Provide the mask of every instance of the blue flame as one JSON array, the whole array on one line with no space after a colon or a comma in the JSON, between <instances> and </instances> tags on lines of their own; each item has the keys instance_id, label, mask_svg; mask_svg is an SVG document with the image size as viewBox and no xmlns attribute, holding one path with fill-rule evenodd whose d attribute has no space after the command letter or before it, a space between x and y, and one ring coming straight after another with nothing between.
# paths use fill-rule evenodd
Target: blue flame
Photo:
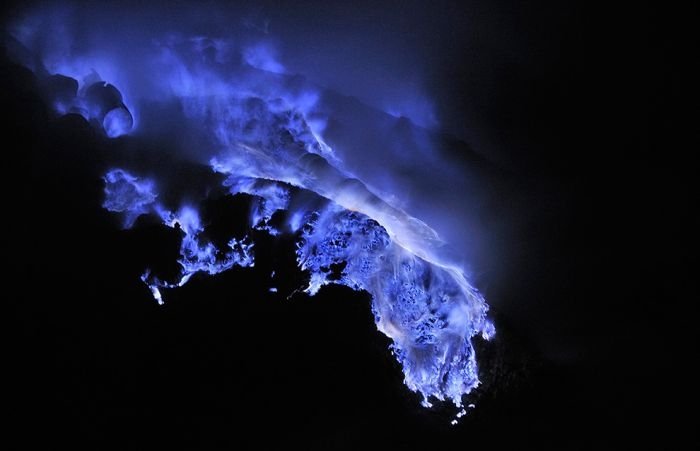
<instances>
[{"instance_id":1,"label":"blue flame","mask_svg":"<svg viewBox=\"0 0 700 451\"><path fill-rule=\"evenodd\" d=\"M110 139L133 132L140 108L156 101L176 101L191 128L209 139L200 142L196 158L224 177L223 186L232 194L247 193L255 198L249 221L252 228L274 235L291 234L297 238L296 256L299 267L310 274L309 285L302 288L312 295L327 284L339 284L371 293L376 328L392 340L391 352L402 366L407 387L423 396L423 406L431 407L431 400L448 400L461 409L463 398L479 385L476 357L472 341L476 335L490 340L496 330L487 317L488 307L480 292L468 282L451 249L432 228L402 208L403 200L393 194L384 194L357 174L368 172L358 165L349 165L322 137L328 116L320 105L321 93L308 84L286 75L285 66L279 62L272 47L265 43L241 46L230 40L170 34L146 41L151 43L131 53L88 52L70 57L71 44L43 56L46 71L73 77L79 88L74 99L56 101L57 114L75 110L101 127ZM182 231L178 280L162 280L148 269L140 277L160 304L164 302L161 289L182 287L195 273L214 275L235 267L254 266L254 244L251 237L233 238L221 249L205 237L202 219L196 206L184 202L174 211L159 202L155 182L116 167L105 174L104 208L121 215L126 228L133 227L140 215L155 215L165 225ZM20 27L19 39L28 45L41 30ZM288 211L286 225L272 225L271 219L277 211ZM304 203L294 196L309 191L324 201ZM128 95L105 83L94 71L99 71ZM139 126L147 129L149 122L143 121ZM437 158L429 154L421 162Z\"/></svg>"},{"instance_id":2,"label":"blue flame","mask_svg":"<svg viewBox=\"0 0 700 451\"><path fill-rule=\"evenodd\" d=\"M494 333L493 325L486 319L487 307L482 297L455 268L432 265L391 240L385 228L368 216L331 204L325 210L311 214L303 229L303 235L297 252L299 265L312 274L307 291L312 294L325 284L338 283L357 289L368 290L372 295L372 309L378 329L393 339L392 352L404 368L406 386L424 396L423 404L428 408L431 404L428 398L449 399L461 407L461 398L479 384L475 355L470 338L478 333L488 340ZM330 269L334 266L343 268L340 277L332 276Z\"/></svg>"},{"instance_id":3,"label":"blue flame","mask_svg":"<svg viewBox=\"0 0 700 451\"><path fill-rule=\"evenodd\" d=\"M124 226L128 228L132 226L135 221L139 216L148 212L153 208L157 197L155 191L155 185L153 181L147 179L143 180L121 169L113 169L106 173L104 177L105 185L105 198L102 207L110 211L124 214Z\"/></svg>"},{"instance_id":4,"label":"blue flame","mask_svg":"<svg viewBox=\"0 0 700 451\"><path fill-rule=\"evenodd\" d=\"M372 310L378 329L393 340L392 353L403 366L406 385L423 396L423 406L431 407L430 397L440 400L450 399L457 407L462 407L462 397L479 384L477 364L471 338L477 334L488 340L496 331L486 316L488 308L482 296L467 281L458 268L429 262L394 241L385 227L365 214L347 209L334 202L328 202L323 208L307 211L300 209L293 212L289 229L280 231L270 227L268 222L275 211L287 209L291 193L284 185L267 180L229 177L224 183L232 193L248 193L256 196L258 201L251 214L252 225L271 234L299 232L297 258L299 266L310 273L310 282L304 290L313 296L323 286L330 283L342 284L356 290L365 290L372 294ZM146 270L142 278L158 302L163 303L161 288L174 288L184 285L197 271L213 275L237 266L251 266L255 263L252 253L253 243L247 238L240 241L233 238L228 244L229 250L217 249L211 242L201 239L203 228L199 214L194 208L186 206L174 213L153 204L157 196L152 191L153 183L136 177L119 168L105 175L105 208L126 214L132 225L134 215L152 212L160 216L164 224L182 229L184 235L180 251L181 278L175 283L163 282Z\"/></svg>"},{"instance_id":5,"label":"blue flame","mask_svg":"<svg viewBox=\"0 0 700 451\"><path fill-rule=\"evenodd\" d=\"M141 179L122 169L111 169L103 178L105 182L103 207L110 211L123 214L125 228L131 228L139 216L150 213L156 214L166 226L180 229L183 234L178 262L182 268L177 282L171 283L161 280L147 269L140 279L147 285L158 303L164 303L160 288L174 288L182 286L196 273L217 274L230 269L235 266L250 267L254 265L253 244L246 236L240 240L233 238L227 243L227 249L219 249L212 243L202 238L204 228L197 210L187 204L175 212L169 211L156 201L157 195L154 191L155 183L148 179Z\"/></svg>"}]
</instances>

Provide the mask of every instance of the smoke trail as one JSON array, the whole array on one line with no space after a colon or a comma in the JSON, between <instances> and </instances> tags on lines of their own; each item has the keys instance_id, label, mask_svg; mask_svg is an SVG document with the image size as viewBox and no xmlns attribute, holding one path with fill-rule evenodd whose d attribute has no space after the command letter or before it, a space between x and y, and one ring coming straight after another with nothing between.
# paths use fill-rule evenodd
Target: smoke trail
<instances>
[{"instance_id":1,"label":"smoke trail","mask_svg":"<svg viewBox=\"0 0 700 451\"><path fill-rule=\"evenodd\" d=\"M14 38L41 57L41 63L31 67L48 82L48 94L57 114L72 113L83 115L110 139L128 135L161 137L161 133L178 132L198 137L196 148L175 150L197 162L205 162L221 177L230 195L249 194L257 200L248 220L251 226L270 235L292 234L297 241L297 263L310 274L309 286L303 288L312 295L326 284L335 283L370 292L377 329L392 339L391 351L403 368L406 386L423 396L423 406L431 407L431 398L451 401L461 409L463 400L480 382L472 340L476 335L488 340L496 330L487 318L488 306L480 294L468 281L461 266L455 262L454 252L431 227L402 208L405 201L389 190L394 177L379 178L362 166L384 161L379 172L392 172L384 154L373 160L359 149L352 159L338 153L322 139L328 119L329 102L321 102L322 92L304 80L287 74L270 43L167 32L153 35L137 27L134 33L144 38L133 52L124 51L133 36L112 34L110 42L88 36L74 52L73 20L61 9L40 11L15 27ZM159 303L164 302L160 289L181 287L196 273L217 274L236 266L254 265L254 244L250 238L232 239L222 249L207 239L197 205L182 199L178 208L170 208L160 201L155 181L116 167L105 174L105 209L122 215L124 227L131 228L140 215L155 215L165 225L181 230L179 278L165 282L147 270L141 278ZM160 105L173 101L187 120L176 127L158 114ZM272 223L274 213L284 211L289 219L283 224ZM433 155L414 155L415 164L436 159ZM315 195L315 203L302 201ZM47 36L56 31L62 39ZM442 166L442 176L450 171Z\"/></svg>"}]
</instances>

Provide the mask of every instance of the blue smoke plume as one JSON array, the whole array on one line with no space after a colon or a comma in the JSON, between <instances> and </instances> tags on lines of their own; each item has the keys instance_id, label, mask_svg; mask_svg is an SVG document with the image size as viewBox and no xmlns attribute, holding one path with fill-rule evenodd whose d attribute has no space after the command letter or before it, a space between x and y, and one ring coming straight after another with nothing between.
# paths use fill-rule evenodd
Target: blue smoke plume
<instances>
[{"instance_id":1,"label":"blue smoke plume","mask_svg":"<svg viewBox=\"0 0 700 451\"><path fill-rule=\"evenodd\" d=\"M392 340L391 352L402 366L408 388L423 395L423 405L430 408L432 400L450 400L464 415L463 398L479 385L477 362L472 340L476 335L489 340L496 331L487 317L488 306L478 290L469 283L457 254L433 228L407 211L412 200L400 196L413 185L392 174L392 169L439 168L437 176L454 181L454 171L433 152L404 150L398 161L391 148L377 153L346 145L341 153L323 139L333 111L321 89L289 73L278 59L273 42L266 38L208 36L178 32L148 33L148 28L133 22L130 34L113 27L107 41L68 9L50 8L33 12L14 26L14 37L22 47L39 56L41 63L26 63L38 74L68 88L50 91L56 114L81 114L108 138L129 139L129 135L152 136L157 140L170 133L196 137L177 150L179 157L208 165L223 181L223 186L231 195L248 194L255 199L248 225L273 236L285 234L295 236L297 264L310 275L308 287L299 287L312 295L327 284L339 284L371 293L376 328ZM233 238L223 247L207 240L197 203L183 198L175 209L161 199L161 194L170 188L131 170L115 167L104 174L104 208L121 216L124 228L133 228L139 216L150 215L181 232L180 273L176 281L163 281L147 270L141 278L159 304L164 302L161 290L181 287L196 273L214 275L233 268L254 266L255 246L251 237ZM175 103L187 122L178 128L158 115L160 105ZM283 224L271 220L278 211L286 213ZM309 195L317 196L321 202L305 202ZM100 22L94 16L82 20ZM377 122L390 120L384 114Z\"/></svg>"}]
</instances>

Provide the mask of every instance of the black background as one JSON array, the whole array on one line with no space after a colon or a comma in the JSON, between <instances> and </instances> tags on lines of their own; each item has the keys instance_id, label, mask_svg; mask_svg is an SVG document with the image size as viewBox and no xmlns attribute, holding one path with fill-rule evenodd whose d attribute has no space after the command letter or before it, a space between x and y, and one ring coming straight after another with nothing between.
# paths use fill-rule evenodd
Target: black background
<instances>
[{"instance_id":1,"label":"black background","mask_svg":"<svg viewBox=\"0 0 700 451\"><path fill-rule=\"evenodd\" d=\"M19 376L9 388L19 401L14 417L22 419L24 443L38 439L56 448L64 444L127 448L179 446L195 449L309 447L323 449L354 449L371 446L413 449L444 446L534 446L557 449L638 447L655 449L698 446L692 411L696 395L688 363L697 356L691 294L695 257L686 236L697 228L689 185L694 172L683 156L695 148L680 139L689 122L674 105L685 93L675 61L682 53L676 45L684 26L671 11L573 5L554 15L544 2L521 6L498 2L506 18L522 30L525 44L513 49L521 62L514 67L487 52L475 70L467 48L433 79L463 88L464 98L441 99L452 123L478 116L481 152L503 165L502 184L517 186L536 212L526 226L506 239L508 270L481 279L492 306L499 332L494 344L482 347L485 386L477 393L477 407L456 428L448 425L453 412L443 408L426 411L403 385L399 366L387 354L388 341L375 330L366 295L334 286L311 298L299 295L290 300L267 293L269 269L281 270L289 287L303 278L291 261L292 242L262 242L254 270L235 269L212 279L195 278L188 286L168 294L168 304L159 308L138 278L144 263L164 262L175 238L154 224L123 233L113 217L101 209L103 173L121 143L109 142L76 117L52 118L30 73L2 58L5 157L6 223L10 224L5 262L12 268L4 297L16 315L8 371ZM509 210L508 199L497 199L493 208ZM478 77L489 80L484 88L472 89ZM565 348L563 357L550 350Z\"/></svg>"}]
</instances>

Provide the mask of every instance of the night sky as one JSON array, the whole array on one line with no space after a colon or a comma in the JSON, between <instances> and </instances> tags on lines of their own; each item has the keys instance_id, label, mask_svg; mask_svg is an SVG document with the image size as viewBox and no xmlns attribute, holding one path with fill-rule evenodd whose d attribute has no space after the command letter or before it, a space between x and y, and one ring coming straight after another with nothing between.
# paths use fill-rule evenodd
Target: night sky
<instances>
[{"instance_id":1,"label":"night sky","mask_svg":"<svg viewBox=\"0 0 700 451\"><path fill-rule=\"evenodd\" d=\"M197 6L181 2L139 8L132 38L137 41L145 23L189 33L222 32L235 19L268 30L288 70L339 95L335 101L349 111L382 111L407 117L402 127L428 127L475 188L453 198L478 199L459 251L466 256L473 281L489 302L498 334L492 342L476 341L482 385L468 401L477 405L456 427L449 424L455 412L442 404L428 411L404 385L401 368L387 350L391 340L376 331L367 294L339 286L326 286L315 297L293 292L306 278L295 264L293 239L258 236L255 268L237 268L213 277L194 277L188 285L168 292L166 305L158 306L139 277L146 266L168 273L177 259L177 231L142 217L133 230L122 230L119 219L103 209L103 174L117 162L158 168L174 183L168 196L221 183L207 168L167 154L169 142L127 137L111 141L80 117L54 115L36 75L10 59L4 28L1 60L4 154L12 158L5 168L5 222L10 224L6 264L12 268L5 294L14 327L8 371L18 376L8 388L19 400L12 416L21 420L22 448L39 439L51 449L69 445L103 448L274 449L295 446L311 449L418 449L532 446L547 449L687 448L699 443L692 416L679 413L697 398L688 362L698 355L690 289L696 260L685 235L698 228L689 186L695 172L683 156L695 148L679 138L687 121L672 104L685 94L673 61L682 51L674 44L684 28L671 13L640 8L597 9L582 2L476 0L464 2L353 2L339 7L317 2L233 4L209 1ZM240 226L251 205L247 197L209 199L202 210L213 235ZM9 24L26 10L26 5L7 6L1 23ZM101 14L138 9L138 2L111 3ZM271 270L280 293L269 292Z\"/></svg>"}]
</instances>

